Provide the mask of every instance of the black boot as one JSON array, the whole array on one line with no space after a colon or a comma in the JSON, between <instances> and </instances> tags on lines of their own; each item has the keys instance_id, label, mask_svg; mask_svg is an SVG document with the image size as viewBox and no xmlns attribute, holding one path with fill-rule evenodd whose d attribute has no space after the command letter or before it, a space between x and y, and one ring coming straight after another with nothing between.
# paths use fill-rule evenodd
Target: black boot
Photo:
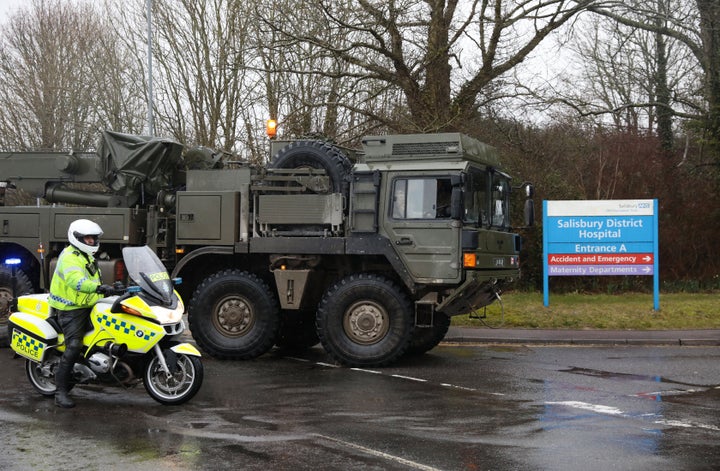
<instances>
[{"instance_id":1,"label":"black boot","mask_svg":"<svg viewBox=\"0 0 720 471\"><path fill-rule=\"evenodd\" d=\"M72 364L64 358L61 358L57 369L55 373L55 381L56 385L55 402L56 406L63 408L71 408L75 407L75 403L69 395L69 380L72 373Z\"/></svg>"},{"instance_id":2,"label":"black boot","mask_svg":"<svg viewBox=\"0 0 720 471\"><path fill-rule=\"evenodd\" d=\"M55 402L56 406L63 408L71 408L75 407L75 403L69 395L68 390L62 390L58 389L55 394Z\"/></svg>"}]
</instances>

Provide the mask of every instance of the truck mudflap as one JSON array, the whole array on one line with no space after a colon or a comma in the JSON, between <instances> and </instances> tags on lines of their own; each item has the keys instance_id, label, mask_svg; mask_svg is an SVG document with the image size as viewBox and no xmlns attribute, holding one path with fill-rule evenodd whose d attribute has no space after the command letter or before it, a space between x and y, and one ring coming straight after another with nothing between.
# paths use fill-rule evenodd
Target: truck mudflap
<instances>
[{"instance_id":1,"label":"truck mudflap","mask_svg":"<svg viewBox=\"0 0 720 471\"><path fill-rule=\"evenodd\" d=\"M449 296L444 299L438 306L436 310L450 316L466 314L492 303L498 298L498 287L495 280L489 280L476 272L469 272L466 281Z\"/></svg>"},{"instance_id":2,"label":"truck mudflap","mask_svg":"<svg viewBox=\"0 0 720 471\"><path fill-rule=\"evenodd\" d=\"M58 333L48 322L34 315L20 312L16 312L9 317L8 324L9 330L11 333L11 347L13 351L26 358L38 362L42 362L48 348L57 345L58 341Z\"/></svg>"}]
</instances>

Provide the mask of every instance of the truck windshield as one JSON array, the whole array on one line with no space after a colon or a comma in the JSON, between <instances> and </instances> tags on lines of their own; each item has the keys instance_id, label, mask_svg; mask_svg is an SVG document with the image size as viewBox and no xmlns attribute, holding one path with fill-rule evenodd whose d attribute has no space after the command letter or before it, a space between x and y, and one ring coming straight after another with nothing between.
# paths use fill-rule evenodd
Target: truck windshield
<instances>
[{"instance_id":1,"label":"truck windshield","mask_svg":"<svg viewBox=\"0 0 720 471\"><path fill-rule=\"evenodd\" d=\"M466 181L464 191L464 216L463 220L465 224L483 227L493 227L505 229L509 227L509 178L501 172L476 169L471 169L466 176Z\"/></svg>"}]
</instances>

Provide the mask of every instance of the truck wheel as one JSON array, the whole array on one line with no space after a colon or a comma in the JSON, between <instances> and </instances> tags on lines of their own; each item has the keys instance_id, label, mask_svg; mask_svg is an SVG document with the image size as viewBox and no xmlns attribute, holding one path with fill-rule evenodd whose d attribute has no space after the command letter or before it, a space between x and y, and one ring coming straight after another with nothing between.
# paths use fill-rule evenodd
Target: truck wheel
<instances>
[{"instance_id":1,"label":"truck wheel","mask_svg":"<svg viewBox=\"0 0 720 471\"><path fill-rule=\"evenodd\" d=\"M10 336L8 328L8 319L11 313L10 308L13 298L13 282L11 270L5 267L0 267L0 347L5 347L9 345L9 340ZM33 286L28 276L20 269L15 269L15 297L33 292Z\"/></svg>"},{"instance_id":2,"label":"truck wheel","mask_svg":"<svg viewBox=\"0 0 720 471\"><path fill-rule=\"evenodd\" d=\"M276 343L278 347L290 350L305 350L319 343L315 322L315 310L301 310L297 311L289 310L282 311L281 325Z\"/></svg>"},{"instance_id":3,"label":"truck wheel","mask_svg":"<svg viewBox=\"0 0 720 471\"><path fill-rule=\"evenodd\" d=\"M193 295L188 310L188 317L190 329L194 338L200 347L211 356L220 359L252 359L266 353L275 343L279 326L279 308L267 285L255 275L237 270L225 270L209 277L198 286Z\"/></svg>"},{"instance_id":4,"label":"truck wheel","mask_svg":"<svg viewBox=\"0 0 720 471\"><path fill-rule=\"evenodd\" d=\"M448 332L451 322L451 318L443 314L436 314L433 327L415 327L411 341L405 355L420 355L432 349L439 344Z\"/></svg>"},{"instance_id":5,"label":"truck wheel","mask_svg":"<svg viewBox=\"0 0 720 471\"><path fill-rule=\"evenodd\" d=\"M318 335L326 351L340 363L350 366L381 366L391 363L404 353L411 339L413 328L412 308L409 299L396 284L380 276L369 274L350 275L327 290L318 308L317 321Z\"/></svg>"},{"instance_id":6,"label":"truck wheel","mask_svg":"<svg viewBox=\"0 0 720 471\"><path fill-rule=\"evenodd\" d=\"M269 165L269 168L287 169L306 168L324 169L329 177L332 192L346 194L349 187L349 182L347 176L351 172L352 165L349 159L336 147L322 141L295 141L286 146L277 153Z\"/></svg>"}]
</instances>

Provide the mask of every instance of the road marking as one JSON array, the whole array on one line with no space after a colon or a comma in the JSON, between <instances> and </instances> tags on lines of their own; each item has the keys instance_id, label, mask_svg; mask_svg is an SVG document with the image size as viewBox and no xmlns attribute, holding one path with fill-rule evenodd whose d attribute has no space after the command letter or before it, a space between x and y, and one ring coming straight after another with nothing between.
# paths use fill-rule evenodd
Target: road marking
<instances>
[{"instance_id":1,"label":"road marking","mask_svg":"<svg viewBox=\"0 0 720 471\"><path fill-rule=\"evenodd\" d=\"M169 427L157 430L176 434L184 436L191 436L200 438L211 439L250 443L281 442L292 441L307 440L309 435L305 434L289 434L267 435L243 435L230 433L216 432L205 430L185 428L183 427Z\"/></svg>"},{"instance_id":2,"label":"road marking","mask_svg":"<svg viewBox=\"0 0 720 471\"><path fill-rule=\"evenodd\" d=\"M609 415L619 417L633 419L638 419L637 415L632 415L614 407L588 403L577 401L558 401L556 402L546 402L547 405L560 405L598 413L599 414ZM701 423L666 419L658 419L651 422L655 424L673 427L692 428L697 428L714 431L720 431L720 427ZM651 419L658 416L656 414L643 414L643 418Z\"/></svg>"},{"instance_id":3,"label":"road marking","mask_svg":"<svg viewBox=\"0 0 720 471\"><path fill-rule=\"evenodd\" d=\"M361 451L367 454L382 458L415 469L425 471L440 471L439 469L409 460L377 450L373 449L357 444L341 440L331 437L319 434L312 434L315 436L344 446L350 448Z\"/></svg>"},{"instance_id":4,"label":"road marking","mask_svg":"<svg viewBox=\"0 0 720 471\"><path fill-rule=\"evenodd\" d=\"M395 374L389 376L401 379L405 379L418 382L428 382L428 380L424 379L407 376Z\"/></svg>"},{"instance_id":5,"label":"road marking","mask_svg":"<svg viewBox=\"0 0 720 471\"><path fill-rule=\"evenodd\" d=\"M441 383L440 385L444 387L450 388L467 391L477 391L476 389L472 388L455 385L447 383Z\"/></svg>"},{"instance_id":6,"label":"road marking","mask_svg":"<svg viewBox=\"0 0 720 471\"><path fill-rule=\"evenodd\" d=\"M593 404L577 401L561 401L559 402L546 402L546 404L553 405L562 405L566 406L599 413L601 414L614 415L623 415L622 411L616 408L607 406Z\"/></svg>"},{"instance_id":7,"label":"road marking","mask_svg":"<svg viewBox=\"0 0 720 471\"><path fill-rule=\"evenodd\" d=\"M674 390L670 390L651 392L645 392L637 393L631 396L643 398L651 397L652 398L656 397L671 396L677 396L695 393L706 391L703 389L692 389L682 390L676 389Z\"/></svg>"},{"instance_id":8,"label":"road marking","mask_svg":"<svg viewBox=\"0 0 720 471\"><path fill-rule=\"evenodd\" d=\"M662 419L653 422L656 424L686 428L698 428L715 431L720 431L720 427L712 425L702 424L703 423L688 422L673 420Z\"/></svg>"},{"instance_id":9,"label":"road marking","mask_svg":"<svg viewBox=\"0 0 720 471\"><path fill-rule=\"evenodd\" d=\"M308 359L298 357L294 357L288 356L289 357L284 357L286 358L297 361L302 362L308 362L309 364L310 360Z\"/></svg>"},{"instance_id":10,"label":"road marking","mask_svg":"<svg viewBox=\"0 0 720 471\"><path fill-rule=\"evenodd\" d=\"M349 368L354 371L355 371L368 373L381 375L383 374L381 371L364 369L362 368Z\"/></svg>"},{"instance_id":11,"label":"road marking","mask_svg":"<svg viewBox=\"0 0 720 471\"><path fill-rule=\"evenodd\" d=\"M364 373L386 376L406 380L431 384L438 384L443 387L470 392L477 392L481 390L474 388L461 386L448 383L435 383L426 379L403 375L397 374L389 374L382 371L368 369L356 367L352 367L348 370ZM322 367L341 368L341 365L325 363L326 362L314 362L314 364ZM297 357L285 356L286 359L304 362L309 362L312 360L309 360ZM505 396L505 393L487 392L488 395L501 396Z\"/></svg>"}]
</instances>

